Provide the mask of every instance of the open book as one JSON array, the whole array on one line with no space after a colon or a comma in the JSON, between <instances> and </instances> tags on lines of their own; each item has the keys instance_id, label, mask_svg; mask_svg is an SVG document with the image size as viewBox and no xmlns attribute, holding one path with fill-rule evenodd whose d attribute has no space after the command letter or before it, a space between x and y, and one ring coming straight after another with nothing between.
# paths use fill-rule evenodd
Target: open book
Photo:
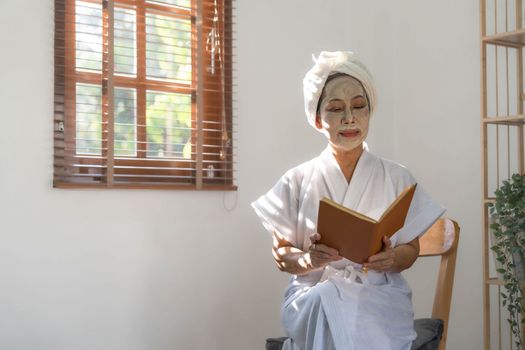
<instances>
[{"instance_id":1,"label":"open book","mask_svg":"<svg viewBox=\"0 0 525 350\"><path fill-rule=\"evenodd\" d=\"M404 226L405 221L415 190L417 183L406 188L386 210L378 221L375 220L353 210L343 206L327 198L323 198L320 202L318 216L317 231L321 236L319 243L338 249L340 255L354 262L359 263L365 262L367 258L379 252L382 247L382 239L384 235L390 237Z\"/></svg>"}]
</instances>

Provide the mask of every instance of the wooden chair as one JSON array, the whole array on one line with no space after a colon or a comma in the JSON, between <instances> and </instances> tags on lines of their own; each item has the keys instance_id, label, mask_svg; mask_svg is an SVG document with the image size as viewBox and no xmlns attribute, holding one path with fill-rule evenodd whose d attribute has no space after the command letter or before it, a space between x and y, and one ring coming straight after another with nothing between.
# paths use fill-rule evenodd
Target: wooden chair
<instances>
[{"instance_id":1,"label":"wooden chair","mask_svg":"<svg viewBox=\"0 0 525 350\"><path fill-rule=\"evenodd\" d=\"M412 346L412 350L445 350L446 346L447 333L453 286L457 251L460 230L458 225L454 220L443 218L435 222L425 234L420 239L420 252L419 257L441 256L441 261L439 269L432 313L431 318L425 319L416 319L414 323L417 334L417 337ZM284 337L279 338L270 338L266 340L266 350L272 350L281 349L283 342L287 339Z\"/></svg>"},{"instance_id":2,"label":"wooden chair","mask_svg":"<svg viewBox=\"0 0 525 350\"><path fill-rule=\"evenodd\" d=\"M436 320L442 320L443 324L443 329L439 346L439 350L445 350L453 286L457 251L460 230L459 226L455 221L446 218L442 218L432 225L430 229L420 238L420 250L419 257L441 256L441 261L438 274L431 319ZM413 344L417 346L417 339ZM416 331L418 320L416 320ZM418 331L418 339L420 335Z\"/></svg>"}]
</instances>

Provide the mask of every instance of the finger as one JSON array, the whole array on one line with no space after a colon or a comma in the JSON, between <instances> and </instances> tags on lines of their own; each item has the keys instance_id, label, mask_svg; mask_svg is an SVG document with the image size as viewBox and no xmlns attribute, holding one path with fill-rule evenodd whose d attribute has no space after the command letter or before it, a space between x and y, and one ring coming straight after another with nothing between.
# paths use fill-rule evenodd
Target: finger
<instances>
[{"instance_id":1,"label":"finger","mask_svg":"<svg viewBox=\"0 0 525 350\"><path fill-rule=\"evenodd\" d=\"M316 261L324 263L328 263L330 262L340 260L335 257L331 256L323 256L315 255L313 256L312 257L312 261Z\"/></svg>"},{"instance_id":2,"label":"finger","mask_svg":"<svg viewBox=\"0 0 525 350\"><path fill-rule=\"evenodd\" d=\"M385 269L380 265L375 265L371 266L365 266L368 270L372 270L381 272L385 272Z\"/></svg>"},{"instance_id":3,"label":"finger","mask_svg":"<svg viewBox=\"0 0 525 350\"><path fill-rule=\"evenodd\" d=\"M323 244L315 244L314 249L315 250L326 253L332 255L339 255L339 253L337 249L329 247Z\"/></svg>"},{"instance_id":4,"label":"finger","mask_svg":"<svg viewBox=\"0 0 525 350\"><path fill-rule=\"evenodd\" d=\"M329 255L324 253L316 252L311 252L310 256L312 257L312 260L321 261L324 263L327 263L337 261L341 259L342 259L342 257L338 255Z\"/></svg>"},{"instance_id":5,"label":"finger","mask_svg":"<svg viewBox=\"0 0 525 350\"><path fill-rule=\"evenodd\" d=\"M315 256L317 258L331 260L338 259L339 257L339 255L335 254L329 254L324 252L318 251L312 251L310 252L311 256Z\"/></svg>"},{"instance_id":6,"label":"finger","mask_svg":"<svg viewBox=\"0 0 525 350\"><path fill-rule=\"evenodd\" d=\"M388 236L384 236L383 238L384 248L386 249L390 249L392 247L392 243L389 237Z\"/></svg>"},{"instance_id":7,"label":"finger","mask_svg":"<svg viewBox=\"0 0 525 350\"><path fill-rule=\"evenodd\" d=\"M393 257L389 255L378 255L376 256L370 257L366 263L364 264L382 264L389 261L393 260Z\"/></svg>"},{"instance_id":8,"label":"finger","mask_svg":"<svg viewBox=\"0 0 525 350\"><path fill-rule=\"evenodd\" d=\"M388 259L385 259L376 261L371 263L367 262L362 265L369 268L389 268L393 265L394 261L393 257Z\"/></svg>"},{"instance_id":9,"label":"finger","mask_svg":"<svg viewBox=\"0 0 525 350\"><path fill-rule=\"evenodd\" d=\"M320 266L325 265L331 262L336 261L340 259L340 257L338 258L333 257L331 258L322 258L314 256L311 256L311 261L313 266L319 267Z\"/></svg>"},{"instance_id":10,"label":"finger","mask_svg":"<svg viewBox=\"0 0 525 350\"><path fill-rule=\"evenodd\" d=\"M363 264L363 266L369 269L370 269L378 271L388 271L390 268L392 264L392 262L390 261L384 260L386 261L381 261L373 263L367 263Z\"/></svg>"},{"instance_id":11,"label":"finger","mask_svg":"<svg viewBox=\"0 0 525 350\"><path fill-rule=\"evenodd\" d=\"M376 254L369 257L367 260L368 263L373 263L384 260L388 259L385 252L381 252L381 253Z\"/></svg>"}]
</instances>

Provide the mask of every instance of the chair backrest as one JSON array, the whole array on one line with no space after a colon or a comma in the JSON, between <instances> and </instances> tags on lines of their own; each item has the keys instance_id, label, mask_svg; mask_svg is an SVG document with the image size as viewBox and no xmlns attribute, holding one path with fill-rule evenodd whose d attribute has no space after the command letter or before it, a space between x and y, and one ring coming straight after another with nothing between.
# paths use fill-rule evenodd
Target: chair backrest
<instances>
[{"instance_id":1,"label":"chair backrest","mask_svg":"<svg viewBox=\"0 0 525 350\"><path fill-rule=\"evenodd\" d=\"M419 257L436 256L441 256L441 260L437 282L432 313L432 318L442 319L444 323L443 334L440 344L439 350L444 350L446 346L447 333L453 286L456 261L457 249L460 229L458 224L453 220L445 218L441 218L432 225L420 239L420 250Z\"/></svg>"}]
</instances>

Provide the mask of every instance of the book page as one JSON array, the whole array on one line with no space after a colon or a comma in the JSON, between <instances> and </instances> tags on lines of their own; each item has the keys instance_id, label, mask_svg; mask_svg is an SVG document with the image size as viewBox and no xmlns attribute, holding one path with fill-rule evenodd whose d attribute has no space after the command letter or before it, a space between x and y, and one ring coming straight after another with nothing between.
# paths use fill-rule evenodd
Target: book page
<instances>
[{"instance_id":1,"label":"book page","mask_svg":"<svg viewBox=\"0 0 525 350\"><path fill-rule=\"evenodd\" d=\"M377 232L381 239L384 235L390 237L396 232L404 226L405 221L417 184L411 186L406 188L400 195L389 207L382 216L379 222L379 228Z\"/></svg>"},{"instance_id":2,"label":"book page","mask_svg":"<svg viewBox=\"0 0 525 350\"><path fill-rule=\"evenodd\" d=\"M363 214L353 210L338 203L330 199L325 197L319 202L325 202L341 210L342 211L346 212L363 220L373 223L379 222Z\"/></svg>"}]
</instances>

